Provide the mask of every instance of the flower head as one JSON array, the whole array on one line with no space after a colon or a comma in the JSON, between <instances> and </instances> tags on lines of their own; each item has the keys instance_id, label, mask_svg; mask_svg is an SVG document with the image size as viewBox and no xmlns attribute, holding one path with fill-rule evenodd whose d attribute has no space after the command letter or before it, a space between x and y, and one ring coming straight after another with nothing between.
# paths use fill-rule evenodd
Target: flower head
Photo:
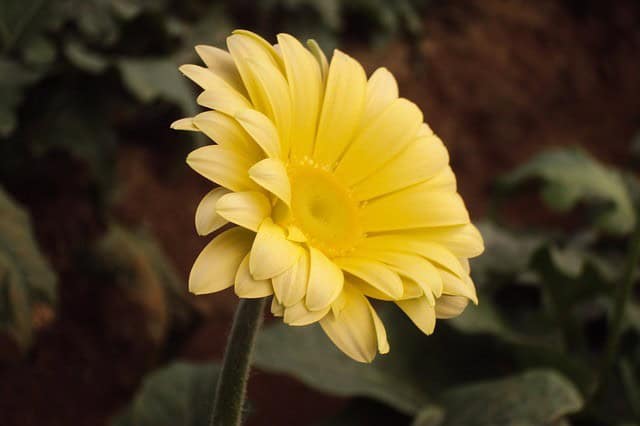
<instances>
[{"instance_id":1,"label":"flower head","mask_svg":"<svg viewBox=\"0 0 640 426\"><path fill-rule=\"evenodd\" d=\"M369 300L376 299L395 302L424 333L432 334L437 319L459 315L470 300L477 303L475 288L469 276L468 258L481 254L484 244L457 192L455 177L449 165L448 151L440 140L423 121L422 111L413 103L398 96L397 82L389 71L380 67L368 79L360 63L336 49L329 63L314 40L304 46L291 35L279 34L275 46L249 31L235 31L227 40L228 52L211 46L195 47L206 66L184 65L179 69L203 89L196 102L211 110L172 123L175 129L200 131L216 143L191 151L186 162L199 174L219 185L205 196L195 212L197 233L207 235L229 223L236 224L215 237L197 257L189 278L189 290L197 294L216 292L232 286L241 299L273 295L271 311L289 325L300 326L319 321L324 331L339 348L355 360L369 363L377 353L389 352L385 329Z\"/></svg>"}]
</instances>

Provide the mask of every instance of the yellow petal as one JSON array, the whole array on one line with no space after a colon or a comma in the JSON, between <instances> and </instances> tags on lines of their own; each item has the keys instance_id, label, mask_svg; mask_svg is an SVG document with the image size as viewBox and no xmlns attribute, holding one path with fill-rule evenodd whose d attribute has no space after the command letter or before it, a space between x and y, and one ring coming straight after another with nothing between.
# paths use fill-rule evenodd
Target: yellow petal
<instances>
[{"instance_id":1,"label":"yellow petal","mask_svg":"<svg viewBox=\"0 0 640 426\"><path fill-rule=\"evenodd\" d=\"M371 175L353 187L353 195L360 200L366 200L408 187L415 184L426 181L447 165L449 161L448 152L440 140L436 136L417 139L398 155Z\"/></svg>"},{"instance_id":2,"label":"yellow petal","mask_svg":"<svg viewBox=\"0 0 640 426\"><path fill-rule=\"evenodd\" d=\"M478 302L475 286L470 277L466 276L461 278L445 270L439 269L443 282L443 294L463 296L477 304Z\"/></svg>"},{"instance_id":3,"label":"yellow petal","mask_svg":"<svg viewBox=\"0 0 640 426\"><path fill-rule=\"evenodd\" d=\"M442 297L438 298L436 303L435 310L437 319L438 318L446 319L455 317L461 314L465 309L468 304L469 300L468 298L460 296L453 296L443 295Z\"/></svg>"},{"instance_id":4,"label":"yellow petal","mask_svg":"<svg viewBox=\"0 0 640 426\"><path fill-rule=\"evenodd\" d=\"M259 105L264 105L262 112L275 123L283 153L288 153L292 120L292 107L289 92L289 88L287 82L281 72L273 65L247 59L249 68L256 83L255 87L260 97L261 101Z\"/></svg>"},{"instance_id":5,"label":"yellow petal","mask_svg":"<svg viewBox=\"0 0 640 426\"><path fill-rule=\"evenodd\" d=\"M250 248L254 234L242 228L232 228L220 234L205 247L196 259L189 275L189 291L195 294L205 294L223 290L233 285L237 270L242 260Z\"/></svg>"},{"instance_id":6,"label":"yellow petal","mask_svg":"<svg viewBox=\"0 0 640 426\"><path fill-rule=\"evenodd\" d=\"M398 85L393 75L385 68L381 67L374 72L369 79L366 86L366 95L365 110L363 116L363 121L365 124L373 119L388 107L392 102L398 98Z\"/></svg>"},{"instance_id":7,"label":"yellow petal","mask_svg":"<svg viewBox=\"0 0 640 426\"><path fill-rule=\"evenodd\" d=\"M273 315L277 317L282 317L284 314L284 307L277 299L277 297L273 296L270 310Z\"/></svg>"},{"instance_id":8,"label":"yellow petal","mask_svg":"<svg viewBox=\"0 0 640 426\"><path fill-rule=\"evenodd\" d=\"M221 197L229 193L227 189L219 187L212 190L202 199L197 208L195 215L195 225L198 235L204 236L220 228L229 222L216 213L216 204Z\"/></svg>"},{"instance_id":9,"label":"yellow petal","mask_svg":"<svg viewBox=\"0 0 640 426\"><path fill-rule=\"evenodd\" d=\"M368 363L373 360L378 350L378 335L370 307L366 297L356 290L345 286L347 300L339 316L335 316L332 311L319 321L324 331L334 344L347 355L359 362Z\"/></svg>"},{"instance_id":10,"label":"yellow petal","mask_svg":"<svg viewBox=\"0 0 640 426\"><path fill-rule=\"evenodd\" d=\"M308 51L294 38L287 34L278 34L278 40L285 68L292 108L291 151L295 157L301 158L311 154L315 136L321 97L322 79L319 66L312 54Z\"/></svg>"},{"instance_id":11,"label":"yellow petal","mask_svg":"<svg viewBox=\"0 0 640 426\"><path fill-rule=\"evenodd\" d=\"M280 158L283 156L277 129L271 120L263 114L255 110L250 109L246 109L237 113L235 117L238 122L261 148L268 157L273 158Z\"/></svg>"},{"instance_id":12,"label":"yellow petal","mask_svg":"<svg viewBox=\"0 0 640 426\"><path fill-rule=\"evenodd\" d=\"M196 100L199 105L219 111L231 116L240 110L252 107L247 99L240 93L230 88L216 87L203 91Z\"/></svg>"},{"instance_id":13,"label":"yellow petal","mask_svg":"<svg viewBox=\"0 0 640 426\"><path fill-rule=\"evenodd\" d=\"M309 248L310 260L309 277L305 303L308 309L312 311L318 311L330 307L331 303L336 300L342 290L344 283L344 276L341 270L328 258L320 251L312 247Z\"/></svg>"},{"instance_id":14,"label":"yellow petal","mask_svg":"<svg viewBox=\"0 0 640 426\"><path fill-rule=\"evenodd\" d=\"M249 170L249 175L253 181L272 193L289 206L291 202L291 187L286 167L282 161L275 159L268 158L261 161L252 166Z\"/></svg>"},{"instance_id":15,"label":"yellow petal","mask_svg":"<svg viewBox=\"0 0 640 426\"><path fill-rule=\"evenodd\" d=\"M436 321L435 308L429 304L426 298L420 296L420 298L397 301L396 303L401 309L423 333L428 335L433 333Z\"/></svg>"},{"instance_id":16,"label":"yellow petal","mask_svg":"<svg viewBox=\"0 0 640 426\"><path fill-rule=\"evenodd\" d=\"M366 84L366 75L361 65L352 58L336 49L329 68L326 88L317 133L313 157L318 163L334 167L334 164L350 144L358 128L363 110Z\"/></svg>"},{"instance_id":17,"label":"yellow petal","mask_svg":"<svg viewBox=\"0 0 640 426\"><path fill-rule=\"evenodd\" d=\"M378 347L378 352L382 354L388 353L390 348L387 338L386 330L383 323L379 317L377 313L371 304L367 301L372 317L376 334Z\"/></svg>"},{"instance_id":18,"label":"yellow petal","mask_svg":"<svg viewBox=\"0 0 640 426\"><path fill-rule=\"evenodd\" d=\"M280 56L277 52L274 46L269 43L269 42L259 35L253 32L246 30L241 29L237 29L232 31L233 35L238 35L247 37L264 51L270 56L272 62L276 64L281 70L284 70L284 66L282 60Z\"/></svg>"},{"instance_id":19,"label":"yellow petal","mask_svg":"<svg viewBox=\"0 0 640 426\"><path fill-rule=\"evenodd\" d=\"M307 42L307 46L310 51L313 55L319 64L322 76L323 86L326 82L328 71L329 65L326 57L324 53L318 44L314 39L308 39Z\"/></svg>"},{"instance_id":20,"label":"yellow petal","mask_svg":"<svg viewBox=\"0 0 640 426\"><path fill-rule=\"evenodd\" d=\"M455 193L427 192L410 188L368 202L362 209L362 225L366 232L388 231L428 227L448 226L465 224L470 222L467 210L461 197Z\"/></svg>"},{"instance_id":21,"label":"yellow petal","mask_svg":"<svg viewBox=\"0 0 640 426\"><path fill-rule=\"evenodd\" d=\"M377 289L364 281L351 276L347 279L368 297L370 298L387 301L391 301L409 299L419 297L425 295L425 293L420 285L419 285L414 281L408 278L402 276L400 277L403 285L403 293L401 297L397 298L393 298ZM435 306L435 298L430 290L427 294L429 299Z\"/></svg>"},{"instance_id":22,"label":"yellow petal","mask_svg":"<svg viewBox=\"0 0 640 426\"><path fill-rule=\"evenodd\" d=\"M232 57L228 52L213 46L203 45L199 45L195 47L195 49L199 56L210 70L224 80L236 90L239 92L244 94L246 90L242 82Z\"/></svg>"},{"instance_id":23,"label":"yellow petal","mask_svg":"<svg viewBox=\"0 0 640 426\"><path fill-rule=\"evenodd\" d=\"M245 192L233 192L222 196L217 202L216 207L216 211L219 216L231 222L256 232L264 219L270 215L271 211L271 205L268 198L262 193L255 191L249 191Z\"/></svg>"},{"instance_id":24,"label":"yellow petal","mask_svg":"<svg viewBox=\"0 0 640 426\"><path fill-rule=\"evenodd\" d=\"M334 262L343 270L363 280L373 287L395 300L401 297L403 293L403 287L402 282L397 273L393 271L387 266L380 262L370 259L354 257L344 257L334 259Z\"/></svg>"},{"instance_id":25,"label":"yellow petal","mask_svg":"<svg viewBox=\"0 0 640 426\"><path fill-rule=\"evenodd\" d=\"M171 129L178 130L195 131L199 131L199 129L195 126L193 122L193 118L190 117L186 118L179 119L173 122L170 126Z\"/></svg>"},{"instance_id":26,"label":"yellow petal","mask_svg":"<svg viewBox=\"0 0 640 426\"><path fill-rule=\"evenodd\" d=\"M290 307L303 299L307 290L307 286L309 275L309 254L303 249L301 255L293 266L281 274L273 277L273 288L276 295L281 302L286 307Z\"/></svg>"},{"instance_id":27,"label":"yellow petal","mask_svg":"<svg viewBox=\"0 0 640 426\"><path fill-rule=\"evenodd\" d=\"M248 170L253 164L251 160L242 155L239 151L220 146L213 145L199 148L191 152L187 158L187 164L198 173L210 180L226 188L236 191L242 191L258 189L258 185L250 179Z\"/></svg>"},{"instance_id":28,"label":"yellow petal","mask_svg":"<svg viewBox=\"0 0 640 426\"><path fill-rule=\"evenodd\" d=\"M179 70L188 78L205 90L217 88L221 88L235 90L235 89L219 76L208 69L197 65L189 64L179 66Z\"/></svg>"},{"instance_id":29,"label":"yellow petal","mask_svg":"<svg viewBox=\"0 0 640 426\"><path fill-rule=\"evenodd\" d=\"M254 278L259 280L271 278L284 272L295 264L302 252L302 248L297 244L293 243L286 239L283 228L273 223L270 218L266 218L260 226L251 250L250 262L249 264L251 273Z\"/></svg>"},{"instance_id":30,"label":"yellow petal","mask_svg":"<svg viewBox=\"0 0 640 426\"><path fill-rule=\"evenodd\" d=\"M252 276L249 270L249 262L250 256L248 253L239 265L235 278L235 284L234 289L237 296L243 298L261 298L273 294L273 289L270 280L255 280Z\"/></svg>"},{"instance_id":31,"label":"yellow petal","mask_svg":"<svg viewBox=\"0 0 640 426\"><path fill-rule=\"evenodd\" d=\"M415 138L416 133L422 122L422 113L416 105L405 99L400 98L395 101L365 127L355 138L345 153L335 171L336 175L348 185L355 185L378 169L407 147Z\"/></svg>"},{"instance_id":32,"label":"yellow petal","mask_svg":"<svg viewBox=\"0 0 640 426\"><path fill-rule=\"evenodd\" d=\"M330 308L329 306L319 311L312 311L308 310L304 302L302 300L289 307L286 307L284 311L284 322L289 325L294 326L305 326L318 321L324 317L329 312Z\"/></svg>"},{"instance_id":33,"label":"yellow petal","mask_svg":"<svg viewBox=\"0 0 640 426\"><path fill-rule=\"evenodd\" d=\"M385 250L370 250L358 248L352 255L357 256L382 262L398 273L416 282L422 288L425 293L432 293L436 296L441 295L443 286L442 279L438 271L429 261L420 256L409 253L396 252Z\"/></svg>"},{"instance_id":34,"label":"yellow petal","mask_svg":"<svg viewBox=\"0 0 640 426\"><path fill-rule=\"evenodd\" d=\"M227 115L217 111L206 111L195 116L192 123L207 136L219 145L229 149L241 150L246 157L256 161L263 158L262 151L256 144L251 137L238 123L235 119Z\"/></svg>"}]
</instances>

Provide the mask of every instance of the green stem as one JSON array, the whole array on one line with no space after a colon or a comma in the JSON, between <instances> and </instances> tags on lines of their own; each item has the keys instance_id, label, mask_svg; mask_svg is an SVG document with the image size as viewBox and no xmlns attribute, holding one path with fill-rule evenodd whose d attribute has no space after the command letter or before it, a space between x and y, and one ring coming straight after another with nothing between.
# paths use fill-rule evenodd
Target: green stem
<instances>
[{"instance_id":1,"label":"green stem","mask_svg":"<svg viewBox=\"0 0 640 426\"><path fill-rule=\"evenodd\" d=\"M212 414L210 420L210 426L239 426L241 422L253 349L257 334L263 320L263 314L266 298L258 299L241 299L236 312L227 345L222 366L217 385Z\"/></svg>"},{"instance_id":2,"label":"green stem","mask_svg":"<svg viewBox=\"0 0 640 426\"><path fill-rule=\"evenodd\" d=\"M611 330L606 346L606 350L603 362L601 368L597 385L601 390L605 382L615 360L620 342L624 324L628 302L632 296L635 272L640 259L640 215L637 219L635 230L631 237L627 261L623 275L621 284L617 289L615 300Z\"/></svg>"}]
</instances>

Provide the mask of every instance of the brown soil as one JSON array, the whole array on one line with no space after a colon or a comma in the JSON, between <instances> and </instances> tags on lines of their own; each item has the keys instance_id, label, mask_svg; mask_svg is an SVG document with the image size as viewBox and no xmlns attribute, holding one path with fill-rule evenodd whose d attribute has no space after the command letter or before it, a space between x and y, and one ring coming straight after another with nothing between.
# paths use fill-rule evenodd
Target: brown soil
<instances>
[{"instance_id":1,"label":"brown soil","mask_svg":"<svg viewBox=\"0 0 640 426\"><path fill-rule=\"evenodd\" d=\"M415 43L395 42L375 52L358 45L346 50L363 61L368 71L386 65L398 77L402 95L416 101L424 110L426 120L448 145L460 188L475 219L487 212L487 196L493 179L546 147L558 145L581 145L606 162L626 164L629 139L640 126L640 5L633 1L602 2L514 1L491 0L476 2L458 0L434 7L425 19L425 32ZM110 416L128 401L145 372L165 362L159 350L135 332L116 334L110 321L121 321L124 328L135 324L135 314L127 313L117 296L92 285L74 264L74 253L82 250L82 243L101 234L105 226L86 199L91 190L83 186L83 169L66 159L56 159L27 182L9 182L9 190L32 211L39 241L60 276L60 309L55 321L42 330L29 357L16 364L0 368L0 426L53 425L106 425ZM122 185L115 210L118 220L150 228L185 280L192 261L207 241L195 235L192 216L200 196L205 193L209 185L172 159L168 144L179 142L181 135L168 132L152 144L123 147L118 158L118 182ZM257 371L253 374L249 395L259 413L251 421L252 425L274 424L307 425L338 411L346 401L320 394L288 378ZM186 359L220 359L236 298L228 291L218 295L191 298L205 319L185 345L171 350ZM525 202L516 213L520 221L547 220Z\"/></svg>"}]
</instances>

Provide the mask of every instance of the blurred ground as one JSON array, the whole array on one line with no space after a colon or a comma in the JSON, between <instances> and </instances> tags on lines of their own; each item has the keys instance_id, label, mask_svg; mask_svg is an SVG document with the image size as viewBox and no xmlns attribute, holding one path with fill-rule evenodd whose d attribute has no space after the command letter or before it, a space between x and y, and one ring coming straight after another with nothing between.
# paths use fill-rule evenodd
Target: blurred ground
<instances>
[{"instance_id":1,"label":"blurred ground","mask_svg":"<svg viewBox=\"0 0 640 426\"><path fill-rule=\"evenodd\" d=\"M425 20L425 33L419 40L395 42L374 52L355 43L342 48L363 62L368 72L386 65L398 78L402 95L415 101L423 108L426 120L448 145L461 192L475 219L487 213L486 196L493 178L550 145L582 145L602 160L625 165L629 139L640 126L640 4L634 1L540 2L489 0L481 2L451 1L432 8ZM86 281L70 261L77 239L101 231L106 219L99 218L83 198L83 169L66 158L50 158L50 169L34 170L30 182L20 182L20 192L12 191L32 212L39 241L60 274L61 305L59 318L42 333L28 361L3 370L0 382L0 425L106 425L109 417L129 399L145 372L162 362L148 342L136 335L135 318L115 297ZM189 170L168 170L167 159L184 137L164 129L169 123L152 123L163 128L154 132L154 139L121 148L118 159L118 179L122 188L117 201L117 214L124 222L145 224L153 231L183 277L206 240L197 237L193 229L193 211L209 185ZM305 425L336 412L345 402L324 396L293 381L257 371L250 386L250 399L261 412L249 424ZM207 319L190 340L171 350L188 359L219 359L236 298L229 291L195 300ZM540 221L548 218L531 211L524 202L519 209L519 220Z\"/></svg>"}]
</instances>

